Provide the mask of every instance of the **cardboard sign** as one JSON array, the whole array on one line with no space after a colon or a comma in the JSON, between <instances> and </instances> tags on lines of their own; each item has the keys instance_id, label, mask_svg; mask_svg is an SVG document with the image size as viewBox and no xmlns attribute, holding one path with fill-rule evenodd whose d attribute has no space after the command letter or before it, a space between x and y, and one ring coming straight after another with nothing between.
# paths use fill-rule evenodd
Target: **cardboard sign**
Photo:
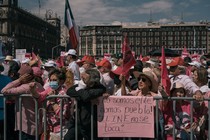
<instances>
[{"instance_id":1,"label":"cardboard sign","mask_svg":"<svg viewBox=\"0 0 210 140\"><path fill-rule=\"evenodd\" d=\"M154 113L153 98L151 97L129 96L111 96L108 98L100 101L100 103L98 106L98 137L136 137L143 138L141 137L150 138L154 138Z\"/></svg>"}]
</instances>

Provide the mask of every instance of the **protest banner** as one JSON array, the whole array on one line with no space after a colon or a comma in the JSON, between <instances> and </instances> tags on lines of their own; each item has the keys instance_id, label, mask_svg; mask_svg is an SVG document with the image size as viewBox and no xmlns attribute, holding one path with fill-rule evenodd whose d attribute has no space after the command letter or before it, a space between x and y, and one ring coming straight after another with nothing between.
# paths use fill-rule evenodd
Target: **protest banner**
<instances>
[{"instance_id":1,"label":"protest banner","mask_svg":"<svg viewBox=\"0 0 210 140\"><path fill-rule=\"evenodd\" d=\"M128 96L110 96L109 98L102 100L100 100L100 102L98 106L98 137L125 137L154 138L154 112L153 99L152 97Z\"/></svg>"}]
</instances>

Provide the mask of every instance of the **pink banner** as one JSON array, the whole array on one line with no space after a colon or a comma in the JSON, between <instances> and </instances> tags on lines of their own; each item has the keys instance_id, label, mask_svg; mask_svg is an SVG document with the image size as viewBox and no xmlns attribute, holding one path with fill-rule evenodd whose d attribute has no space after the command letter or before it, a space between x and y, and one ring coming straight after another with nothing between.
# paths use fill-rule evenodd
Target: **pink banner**
<instances>
[{"instance_id":1,"label":"pink banner","mask_svg":"<svg viewBox=\"0 0 210 140\"><path fill-rule=\"evenodd\" d=\"M100 103L98 106L98 137L135 137L154 138L154 111L153 98L151 97L129 96L111 96L108 98L100 101Z\"/></svg>"}]
</instances>

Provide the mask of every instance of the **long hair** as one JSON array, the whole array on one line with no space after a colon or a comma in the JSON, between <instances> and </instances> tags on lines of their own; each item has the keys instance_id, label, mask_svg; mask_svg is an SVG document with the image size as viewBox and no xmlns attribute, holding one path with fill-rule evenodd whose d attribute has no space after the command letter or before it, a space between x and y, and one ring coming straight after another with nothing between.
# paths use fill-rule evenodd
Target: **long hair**
<instances>
[{"instance_id":1,"label":"long hair","mask_svg":"<svg viewBox=\"0 0 210 140\"><path fill-rule=\"evenodd\" d=\"M90 77L87 84L87 87L92 87L96 85L99 85L100 83L100 74L98 70L94 69L89 69L85 71Z\"/></svg>"}]
</instances>

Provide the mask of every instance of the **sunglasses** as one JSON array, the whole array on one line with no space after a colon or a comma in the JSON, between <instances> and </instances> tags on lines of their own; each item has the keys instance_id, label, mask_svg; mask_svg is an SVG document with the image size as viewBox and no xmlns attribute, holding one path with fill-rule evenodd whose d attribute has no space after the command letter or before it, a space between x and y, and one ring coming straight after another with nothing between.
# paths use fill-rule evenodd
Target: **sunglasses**
<instances>
[{"instance_id":1,"label":"sunglasses","mask_svg":"<svg viewBox=\"0 0 210 140\"><path fill-rule=\"evenodd\" d=\"M143 77L139 77L138 80L139 81L146 82L147 80L147 79Z\"/></svg>"}]
</instances>

